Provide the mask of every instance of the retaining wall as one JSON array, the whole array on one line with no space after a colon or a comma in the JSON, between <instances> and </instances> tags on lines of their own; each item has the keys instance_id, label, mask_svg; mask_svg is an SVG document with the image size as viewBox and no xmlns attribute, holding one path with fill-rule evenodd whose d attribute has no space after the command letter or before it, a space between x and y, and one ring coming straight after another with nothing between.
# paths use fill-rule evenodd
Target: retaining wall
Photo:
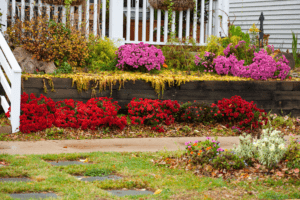
<instances>
[{"instance_id":1,"label":"retaining wall","mask_svg":"<svg viewBox=\"0 0 300 200\"><path fill-rule=\"evenodd\" d=\"M300 116L300 82L292 81L232 81L228 82L224 81L194 81L179 86L169 87L167 83L163 96L159 99L166 100L176 100L180 102L194 101L195 100L210 103L215 103L224 98L229 98L235 95L237 95L248 101L252 101L256 104L258 108L263 109L268 112L272 109L272 113L281 114L281 108L284 116L290 113L295 117ZM91 90L79 92L77 91L76 82L72 88L72 79L53 78L54 88L56 92L52 92L47 80L46 83L48 94L44 93L42 78L28 78L28 80L23 80L24 88L21 93L26 92L27 94L34 93L38 97L42 94L54 100L55 102L66 99L71 99L86 102L91 98ZM151 85L152 83L139 80L134 83L131 81L125 83L119 91L119 84L113 85L112 95L110 95L111 92L109 88L99 93L99 89L96 89L96 97L112 97L114 101L117 101L121 107L120 113L126 113L126 105L131 101L133 97L140 98L145 98L158 99L158 96ZM91 80L89 87L94 84Z\"/></svg>"}]
</instances>

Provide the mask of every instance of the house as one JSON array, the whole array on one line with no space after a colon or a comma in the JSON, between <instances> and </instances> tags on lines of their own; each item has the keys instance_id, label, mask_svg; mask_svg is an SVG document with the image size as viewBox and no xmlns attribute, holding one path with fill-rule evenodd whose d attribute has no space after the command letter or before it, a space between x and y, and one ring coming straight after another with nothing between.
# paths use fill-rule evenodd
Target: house
<instances>
[{"instance_id":1,"label":"house","mask_svg":"<svg viewBox=\"0 0 300 200\"><path fill-rule=\"evenodd\" d=\"M292 50L292 31L296 34L298 34L298 51L300 51L300 1L298 0L229 0L229 16L232 24L233 21L235 26L240 26L243 31L247 32L254 22L259 29L260 25L259 18L262 11L264 16L264 20L263 24L264 34L270 34L268 43L274 45L275 49L280 49L281 51L285 51L288 49L291 54Z\"/></svg>"}]
</instances>

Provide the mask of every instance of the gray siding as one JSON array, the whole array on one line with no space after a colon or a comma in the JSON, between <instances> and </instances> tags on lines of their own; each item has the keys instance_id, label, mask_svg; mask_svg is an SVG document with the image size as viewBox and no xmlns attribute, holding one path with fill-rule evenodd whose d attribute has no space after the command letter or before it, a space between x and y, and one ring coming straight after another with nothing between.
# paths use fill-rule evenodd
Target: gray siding
<instances>
[{"instance_id":1,"label":"gray siding","mask_svg":"<svg viewBox=\"0 0 300 200\"><path fill-rule=\"evenodd\" d=\"M259 17L262 11L265 19L264 22L264 34L270 34L269 40L269 44L274 45L275 49L281 49L281 51L286 51L288 48L291 53L292 47L292 31L296 34L298 34L298 50L300 53L300 0L229 0L230 4L229 6L230 14L229 13L231 24L234 20L234 26L240 26L244 32L247 32L254 22L259 29L260 26Z\"/></svg>"}]
</instances>

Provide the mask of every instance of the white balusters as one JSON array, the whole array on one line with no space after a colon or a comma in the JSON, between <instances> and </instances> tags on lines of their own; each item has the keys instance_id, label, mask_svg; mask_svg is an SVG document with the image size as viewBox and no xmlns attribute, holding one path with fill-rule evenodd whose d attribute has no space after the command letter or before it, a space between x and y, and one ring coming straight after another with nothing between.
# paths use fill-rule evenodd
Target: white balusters
<instances>
[{"instance_id":1,"label":"white balusters","mask_svg":"<svg viewBox=\"0 0 300 200\"><path fill-rule=\"evenodd\" d=\"M201 17L200 32L200 44L203 44L204 42L204 1L206 0L201 0Z\"/></svg>"},{"instance_id":2,"label":"white balusters","mask_svg":"<svg viewBox=\"0 0 300 200\"><path fill-rule=\"evenodd\" d=\"M139 22L139 0L136 0L135 7L135 42L139 41L138 40L138 36Z\"/></svg>"},{"instance_id":3,"label":"white balusters","mask_svg":"<svg viewBox=\"0 0 300 200\"><path fill-rule=\"evenodd\" d=\"M172 33L175 33L175 25L176 15L174 14L176 14L174 10L172 13L172 29L171 27Z\"/></svg>"},{"instance_id":4,"label":"white balusters","mask_svg":"<svg viewBox=\"0 0 300 200\"><path fill-rule=\"evenodd\" d=\"M78 8L78 30L81 30L82 16L82 5L79 5Z\"/></svg>"},{"instance_id":5,"label":"white balusters","mask_svg":"<svg viewBox=\"0 0 300 200\"><path fill-rule=\"evenodd\" d=\"M35 4L34 0L30 0L30 16L29 20L31 21L34 15L33 16L33 12L34 4Z\"/></svg>"},{"instance_id":6,"label":"white balusters","mask_svg":"<svg viewBox=\"0 0 300 200\"><path fill-rule=\"evenodd\" d=\"M70 25L73 26L74 24L74 6L70 6Z\"/></svg>"},{"instance_id":7,"label":"white balusters","mask_svg":"<svg viewBox=\"0 0 300 200\"><path fill-rule=\"evenodd\" d=\"M24 22L25 16L25 0L21 0L21 9L20 7L21 11L21 21Z\"/></svg>"},{"instance_id":8,"label":"white balusters","mask_svg":"<svg viewBox=\"0 0 300 200\"><path fill-rule=\"evenodd\" d=\"M85 32L87 38L89 34L89 12L90 6L89 2L91 1L87 0L89 1L86 1L86 13L85 20L86 18L86 23Z\"/></svg>"},{"instance_id":9,"label":"white balusters","mask_svg":"<svg viewBox=\"0 0 300 200\"><path fill-rule=\"evenodd\" d=\"M98 0L94 0L94 17L93 15L94 19L93 17L93 23L94 35L97 35L97 24L98 12L97 14L98 8L97 10L98 6Z\"/></svg>"},{"instance_id":10,"label":"white balusters","mask_svg":"<svg viewBox=\"0 0 300 200\"><path fill-rule=\"evenodd\" d=\"M189 38L190 28L190 9L188 9L186 15L187 15L186 20L186 36L185 34L187 40Z\"/></svg>"},{"instance_id":11,"label":"white balusters","mask_svg":"<svg viewBox=\"0 0 300 200\"><path fill-rule=\"evenodd\" d=\"M161 24L161 10L158 10L157 13L157 42L160 42L160 38Z\"/></svg>"},{"instance_id":12,"label":"white balusters","mask_svg":"<svg viewBox=\"0 0 300 200\"><path fill-rule=\"evenodd\" d=\"M164 41L166 44L168 37L168 11L165 11L164 22Z\"/></svg>"},{"instance_id":13,"label":"white balusters","mask_svg":"<svg viewBox=\"0 0 300 200\"><path fill-rule=\"evenodd\" d=\"M142 29L142 41L145 42L146 42L146 8L147 0L143 0L143 12L142 10L143 14Z\"/></svg>"},{"instance_id":14,"label":"white balusters","mask_svg":"<svg viewBox=\"0 0 300 200\"><path fill-rule=\"evenodd\" d=\"M179 30L178 37L181 41L182 37L182 32L183 26L182 28L183 18L183 11L180 11L179 14Z\"/></svg>"},{"instance_id":15,"label":"white balusters","mask_svg":"<svg viewBox=\"0 0 300 200\"><path fill-rule=\"evenodd\" d=\"M153 29L154 15L154 11L153 7L150 7L150 36L149 40L151 40L148 42L152 43L153 41Z\"/></svg>"},{"instance_id":16,"label":"white balusters","mask_svg":"<svg viewBox=\"0 0 300 200\"><path fill-rule=\"evenodd\" d=\"M106 24L106 0L102 0L102 38L106 37L105 36L106 26L105 22Z\"/></svg>"}]
</instances>

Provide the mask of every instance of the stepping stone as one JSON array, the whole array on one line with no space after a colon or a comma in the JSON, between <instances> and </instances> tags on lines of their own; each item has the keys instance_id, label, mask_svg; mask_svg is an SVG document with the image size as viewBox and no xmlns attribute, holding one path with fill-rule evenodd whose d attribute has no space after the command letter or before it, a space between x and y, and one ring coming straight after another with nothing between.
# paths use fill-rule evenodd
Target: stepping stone
<instances>
[{"instance_id":1,"label":"stepping stone","mask_svg":"<svg viewBox=\"0 0 300 200\"><path fill-rule=\"evenodd\" d=\"M33 181L31 179L27 178L0 178L0 182L28 182Z\"/></svg>"},{"instance_id":2,"label":"stepping stone","mask_svg":"<svg viewBox=\"0 0 300 200\"><path fill-rule=\"evenodd\" d=\"M113 175L109 175L107 176L103 176L101 177L97 176L93 177L83 176L74 176L77 178L82 181L87 181L91 182L97 180L101 181L106 180L113 180L122 179L122 177L117 176Z\"/></svg>"},{"instance_id":3,"label":"stepping stone","mask_svg":"<svg viewBox=\"0 0 300 200\"><path fill-rule=\"evenodd\" d=\"M122 197L120 196L132 195L130 196L137 195L153 194L154 194L154 193L150 191L136 190L108 190L110 191L106 191L114 195Z\"/></svg>"},{"instance_id":4,"label":"stepping stone","mask_svg":"<svg viewBox=\"0 0 300 200\"><path fill-rule=\"evenodd\" d=\"M55 162L48 162L51 164L57 166L73 165L87 165L92 163L85 163L78 161L57 161L59 162L53 161Z\"/></svg>"},{"instance_id":5,"label":"stepping stone","mask_svg":"<svg viewBox=\"0 0 300 200\"><path fill-rule=\"evenodd\" d=\"M13 198L18 198L22 200L26 200L32 198L38 199L43 198L41 199L52 197L57 198L58 196L54 193L27 193L25 194L11 194L9 195Z\"/></svg>"}]
</instances>

